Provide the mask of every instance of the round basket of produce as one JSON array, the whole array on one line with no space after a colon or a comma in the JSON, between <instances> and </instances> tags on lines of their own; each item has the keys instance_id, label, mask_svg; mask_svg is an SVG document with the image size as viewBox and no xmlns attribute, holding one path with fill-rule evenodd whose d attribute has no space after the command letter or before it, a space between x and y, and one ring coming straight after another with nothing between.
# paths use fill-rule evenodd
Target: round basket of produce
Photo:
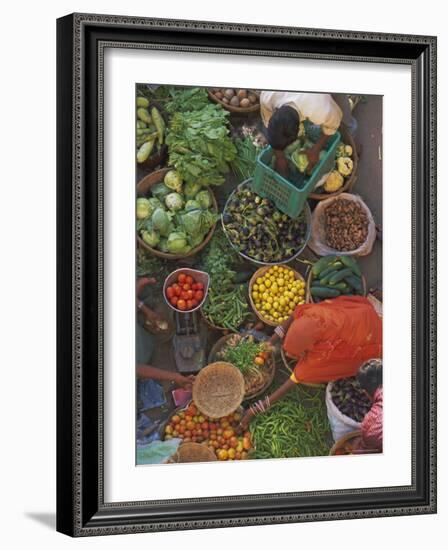
<instances>
[{"instance_id":1,"label":"round basket of produce","mask_svg":"<svg viewBox=\"0 0 448 550\"><path fill-rule=\"evenodd\" d=\"M223 229L233 249L245 259L260 265L271 265L287 263L299 256L306 246L310 238L311 232L311 212L307 202L298 218L291 218L277 209L271 200L261 197L251 190L250 186L251 178L237 186L227 200L222 216Z\"/></svg>"},{"instance_id":2,"label":"round basket of produce","mask_svg":"<svg viewBox=\"0 0 448 550\"><path fill-rule=\"evenodd\" d=\"M223 461L248 459L252 446L250 434L248 431L237 435L237 429L243 413L241 406L234 412L219 418L211 418L201 413L193 400L192 401L184 407L175 410L165 423L160 428L159 432L162 439L166 440L179 437L182 441L181 447L190 443L201 444L214 453L216 458ZM187 448L188 453L191 457L191 449ZM200 459L194 459L190 461L204 461ZM200 454L204 453L201 448ZM192 449L195 454L196 449Z\"/></svg>"},{"instance_id":3,"label":"round basket of produce","mask_svg":"<svg viewBox=\"0 0 448 550\"><path fill-rule=\"evenodd\" d=\"M350 256L340 256L331 255L320 258L309 271L306 287L306 293L307 301L313 303L317 303L323 300L337 297L343 295L355 295L366 296L366 281L355 258Z\"/></svg>"},{"instance_id":4,"label":"round basket of produce","mask_svg":"<svg viewBox=\"0 0 448 550\"><path fill-rule=\"evenodd\" d=\"M178 312L193 312L200 308L206 298L208 290L210 277L207 273L199 270L187 268L181 268L172 272L165 280L163 288L163 292L166 302L171 309Z\"/></svg>"},{"instance_id":5,"label":"round basket of produce","mask_svg":"<svg viewBox=\"0 0 448 550\"><path fill-rule=\"evenodd\" d=\"M262 393L272 384L275 373L275 362L268 342L258 341L252 335L230 334L219 339L212 348L209 355L209 362L220 360L230 363L239 369L243 375L244 379L245 389L244 400L251 399Z\"/></svg>"},{"instance_id":6,"label":"round basket of produce","mask_svg":"<svg viewBox=\"0 0 448 550\"><path fill-rule=\"evenodd\" d=\"M139 246L159 257L166 259L175 260L195 255L205 247L212 237L218 218L218 209L215 197L210 189L195 190L195 195L190 194L190 189L185 186L176 171L169 168L165 168L154 172L143 178L137 185L137 205L136 209L137 223L137 239Z\"/></svg>"},{"instance_id":7,"label":"round basket of produce","mask_svg":"<svg viewBox=\"0 0 448 550\"><path fill-rule=\"evenodd\" d=\"M158 103L153 101L151 103L146 97L138 96L136 102L136 158L138 166L144 170L152 170L166 161L168 154L168 149L165 143L165 131L168 120L167 115Z\"/></svg>"},{"instance_id":8,"label":"round basket of produce","mask_svg":"<svg viewBox=\"0 0 448 550\"><path fill-rule=\"evenodd\" d=\"M305 280L300 273L288 266L284 265L276 265L259 268L253 275L249 284L249 297L250 303L257 317L266 324L272 326L276 326L287 320L294 310L297 305L305 304L306 299Z\"/></svg>"},{"instance_id":9,"label":"round basket of produce","mask_svg":"<svg viewBox=\"0 0 448 550\"><path fill-rule=\"evenodd\" d=\"M206 445L201 443L189 442L181 444L173 455L168 459L168 463L183 463L216 461L217 459L215 452Z\"/></svg>"},{"instance_id":10,"label":"round basket of produce","mask_svg":"<svg viewBox=\"0 0 448 550\"><path fill-rule=\"evenodd\" d=\"M348 455L352 454L354 450L358 449L362 436L360 431L354 431L348 433L335 442L333 446L331 447L329 455L333 456L336 455Z\"/></svg>"},{"instance_id":11,"label":"round basket of produce","mask_svg":"<svg viewBox=\"0 0 448 550\"><path fill-rule=\"evenodd\" d=\"M193 384L192 393L193 399L199 411L210 418L219 418L233 413L241 404L244 398L245 390L244 378L240 370L230 363L222 361L218 361L204 367L196 377Z\"/></svg>"},{"instance_id":12,"label":"round basket of produce","mask_svg":"<svg viewBox=\"0 0 448 550\"><path fill-rule=\"evenodd\" d=\"M280 352L283 363L287 369L292 374L297 363L298 359L287 355L282 346L280 348ZM319 383L304 382L300 382L300 384L306 386L316 388L324 389L327 385Z\"/></svg>"},{"instance_id":13,"label":"round basket of produce","mask_svg":"<svg viewBox=\"0 0 448 550\"><path fill-rule=\"evenodd\" d=\"M319 256L333 255L346 256L365 256L371 252L376 238L376 231L375 222L369 208L359 196L347 193L341 193L340 195L320 201L313 212L311 224L312 228L312 234L308 246Z\"/></svg>"},{"instance_id":14,"label":"round basket of produce","mask_svg":"<svg viewBox=\"0 0 448 550\"><path fill-rule=\"evenodd\" d=\"M312 193L310 193L309 198L315 200L324 200L330 197L336 196L344 192L351 192L357 179L358 163L358 156L355 142L352 135L342 124L339 130L342 137L342 141L337 149L334 170L328 176L323 185L319 187Z\"/></svg>"},{"instance_id":15,"label":"round basket of produce","mask_svg":"<svg viewBox=\"0 0 448 550\"><path fill-rule=\"evenodd\" d=\"M213 88L208 90L209 97L212 101L221 105L225 109L231 112L244 114L246 113L257 112L260 108L260 97L258 92L246 89L220 88Z\"/></svg>"}]
</instances>

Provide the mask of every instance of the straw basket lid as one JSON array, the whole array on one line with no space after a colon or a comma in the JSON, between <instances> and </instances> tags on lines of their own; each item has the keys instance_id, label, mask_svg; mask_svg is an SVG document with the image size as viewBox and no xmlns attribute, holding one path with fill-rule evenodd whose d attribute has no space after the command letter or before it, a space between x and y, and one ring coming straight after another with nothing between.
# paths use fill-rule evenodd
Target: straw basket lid
<instances>
[{"instance_id":1,"label":"straw basket lid","mask_svg":"<svg viewBox=\"0 0 448 550\"><path fill-rule=\"evenodd\" d=\"M214 452L205 445L193 442L187 442L181 444L175 453L170 458L170 462L175 463L203 462L216 461L217 458Z\"/></svg>"},{"instance_id":2,"label":"straw basket lid","mask_svg":"<svg viewBox=\"0 0 448 550\"><path fill-rule=\"evenodd\" d=\"M201 412L205 415L211 418L220 418L234 412L241 404L243 400L245 391L244 377L238 369L230 363L224 362L215 362L203 368L197 376L194 382L192 392L193 401Z\"/></svg>"}]
</instances>

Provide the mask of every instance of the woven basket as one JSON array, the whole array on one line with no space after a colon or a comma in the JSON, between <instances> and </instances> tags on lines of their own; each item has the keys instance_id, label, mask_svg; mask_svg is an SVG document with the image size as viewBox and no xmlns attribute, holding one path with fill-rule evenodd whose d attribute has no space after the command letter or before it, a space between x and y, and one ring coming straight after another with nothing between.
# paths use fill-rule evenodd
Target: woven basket
<instances>
[{"instance_id":1,"label":"woven basket","mask_svg":"<svg viewBox=\"0 0 448 550\"><path fill-rule=\"evenodd\" d=\"M306 302L309 303L315 303L312 295L311 294L311 286L314 279L313 273L311 268L309 272L306 283ZM364 276L362 274L361 278L363 285L363 296L366 296L367 290L366 280ZM332 298L327 298L330 299Z\"/></svg>"},{"instance_id":2,"label":"woven basket","mask_svg":"<svg viewBox=\"0 0 448 550\"><path fill-rule=\"evenodd\" d=\"M323 193L310 193L309 198L320 201L332 197L336 196L344 192L351 192L356 182L358 175L358 166L359 158L354 140L351 134L343 124L339 129L341 134L343 143L352 147L353 151L352 157L353 163L353 170L349 177L345 179L344 183L340 189L331 193L321 192Z\"/></svg>"},{"instance_id":3,"label":"woven basket","mask_svg":"<svg viewBox=\"0 0 448 550\"><path fill-rule=\"evenodd\" d=\"M181 463L204 462L217 461L217 457L213 451L203 444L192 442L187 442L181 444L173 455L169 458L167 462L172 463Z\"/></svg>"},{"instance_id":4,"label":"woven basket","mask_svg":"<svg viewBox=\"0 0 448 550\"><path fill-rule=\"evenodd\" d=\"M245 114L259 111L260 107L260 97L259 93L252 90L247 90L251 93L254 93L258 98L258 103L254 104L249 107L245 108L233 106L224 102L215 96L211 90L208 90L208 95L212 102L217 103L230 112L235 113Z\"/></svg>"},{"instance_id":5,"label":"woven basket","mask_svg":"<svg viewBox=\"0 0 448 550\"><path fill-rule=\"evenodd\" d=\"M345 447L346 443L354 439L361 437L362 433L359 431L354 431L348 433L336 441L333 445L330 450L329 455L336 455L338 450L345 450ZM345 454L347 453L342 453Z\"/></svg>"},{"instance_id":6,"label":"woven basket","mask_svg":"<svg viewBox=\"0 0 448 550\"><path fill-rule=\"evenodd\" d=\"M245 392L244 400L252 399L263 393L272 383L274 379L275 375L275 362L273 358L274 357L270 357L268 365L265 367L268 372L268 376L265 381L263 385L250 392ZM220 338L213 346L209 354L208 360L211 363L218 360L217 354L224 348L226 344L229 339L235 336L234 334L229 334Z\"/></svg>"},{"instance_id":7,"label":"woven basket","mask_svg":"<svg viewBox=\"0 0 448 550\"><path fill-rule=\"evenodd\" d=\"M241 404L244 398L244 379L242 374L236 367L229 363L223 362L215 362L203 368L196 377L193 384L192 395L194 403L203 414L211 418L220 418L234 412Z\"/></svg>"},{"instance_id":8,"label":"woven basket","mask_svg":"<svg viewBox=\"0 0 448 550\"><path fill-rule=\"evenodd\" d=\"M143 240L137 232L136 235L139 246L148 251L155 256L169 260L175 260L184 258L195 255L205 247L211 239L215 230L216 223L215 223L201 244L191 250L186 254L178 254L166 253L151 247L146 243ZM162 182L167 172L173 169L170 167L166 167L151 173L141 179L137 185L137 196L143 197L148 195L152 186ZM218 212L218 206L213 192L209 188L209 192L211 196L213 208L211 209L215 212Z\"/></svg>"},{"instance_id":9,"label":"woven basket","mask_svg":"<svg viewBox=\"0 0 448 550\"><path fill-rule=\"evenodd\" d=\"M257 278L262 276L273 266L265 266L258 269L253 275L250 280L249 285L249 298L250 304L255 314L261 321L267 325L276 327L278 323L266 319L255 307L252 296L252 288L255 283ZM295 280L300 280L305 282L304 278L299 272L288 266L287 267L294 272Z\"/></svg>"}]
</instances>

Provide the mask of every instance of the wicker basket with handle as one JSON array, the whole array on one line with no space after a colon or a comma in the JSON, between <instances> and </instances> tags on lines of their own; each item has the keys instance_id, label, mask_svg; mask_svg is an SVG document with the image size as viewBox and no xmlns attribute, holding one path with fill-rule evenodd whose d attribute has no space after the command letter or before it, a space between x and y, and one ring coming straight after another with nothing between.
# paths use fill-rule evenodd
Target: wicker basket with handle
<instances>
[{"instance_id":1,"label":"wicker basket with handle","mask_svg":"<svg viewBox=\"0 0 448 550\"><path fill-rule=\"evenodd\" d=\"M248 92L252 93L257 96L258 102L245 108L243 107L237 107L223 101L215 96L212 90L208 90L208 96L213 102L217 103L230 112L234 113L245 114L256 112L260 110L260 97L259 93L252 90L248 90Z\"/></svg>"}]
</instances>

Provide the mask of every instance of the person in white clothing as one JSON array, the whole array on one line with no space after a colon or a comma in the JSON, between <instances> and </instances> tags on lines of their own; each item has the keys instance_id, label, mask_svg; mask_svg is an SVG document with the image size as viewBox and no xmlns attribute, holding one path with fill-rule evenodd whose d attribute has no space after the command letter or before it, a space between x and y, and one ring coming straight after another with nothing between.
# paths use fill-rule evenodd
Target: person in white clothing
<instances>
[{"instance_id":1,"label":"person in white clothing","mask_svg":"<svg viewBox=\"0 0 448 550\"><path fill-rule=\"evenodd\" d=\"M313 124L321 126L322 132L320 137L314 145L306 151L309 162L308 167L309 171L319 160L319 154L331 135L338 130L344 113L330 94L310 93L274 92L262 91L260 98L261 117L267 130L267 139L273 150L276 158L276 170L284 176L288 176L288 164L283 150L297 139L300 122L308 120Z\"/></svg>"}]
</instances>

